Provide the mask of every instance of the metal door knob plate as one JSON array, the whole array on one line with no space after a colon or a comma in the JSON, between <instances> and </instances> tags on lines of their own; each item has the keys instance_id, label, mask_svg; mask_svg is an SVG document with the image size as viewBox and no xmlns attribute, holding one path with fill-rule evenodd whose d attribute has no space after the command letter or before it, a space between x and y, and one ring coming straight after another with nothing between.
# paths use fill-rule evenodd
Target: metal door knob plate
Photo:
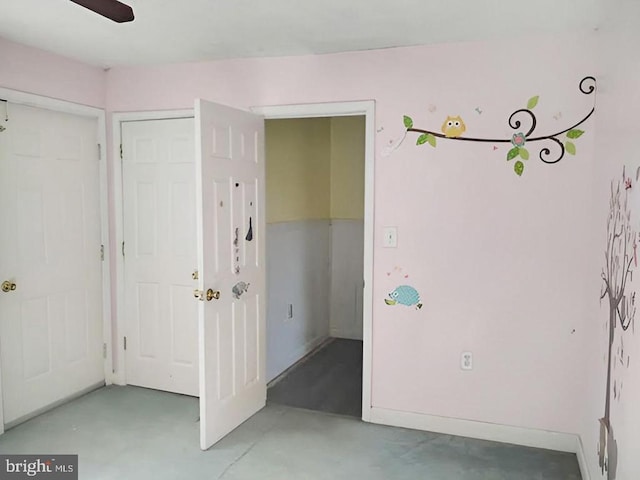
<instances>
[{"instance_id":1,"label":"metal door knob plate","mask_svg":"<svg viewBox=\"0 0 640 480\"><path fill-rule=\"evenodd\" d=\"M2 291L6 293L11 291L15 291L17 287L15 283L8 281L4 281L3 283L2 281L1 287Z\"/></svg>"},{"instance_id":2,"label":"metal door knob plate","mask_svg":"<svg viewBox=\"0 0 640 480\"><path fill-rule=\"evenodd\" d=\"M210 300L214 299L218 300L220 297L220 291L215 291L211 289L208 289L206 293L206 297L207 301L212 301Z\"/></svg>"}]
</instances>

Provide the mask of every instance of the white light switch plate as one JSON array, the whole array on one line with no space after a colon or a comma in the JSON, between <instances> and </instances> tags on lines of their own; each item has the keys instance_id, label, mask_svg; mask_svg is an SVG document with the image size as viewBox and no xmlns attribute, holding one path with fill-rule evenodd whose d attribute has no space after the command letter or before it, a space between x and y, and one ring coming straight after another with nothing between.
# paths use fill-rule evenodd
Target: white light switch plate
<instances>
[{"instance_id":1,"label":"white light switch plate","mask_svg":"<svg viewBox=\"0 0 640 480\"><path fill-rule=\"evenodd\" d=\"M383 247L388 248L397 248L397 227L383 227Z\"/></svg>"}]
</instances>

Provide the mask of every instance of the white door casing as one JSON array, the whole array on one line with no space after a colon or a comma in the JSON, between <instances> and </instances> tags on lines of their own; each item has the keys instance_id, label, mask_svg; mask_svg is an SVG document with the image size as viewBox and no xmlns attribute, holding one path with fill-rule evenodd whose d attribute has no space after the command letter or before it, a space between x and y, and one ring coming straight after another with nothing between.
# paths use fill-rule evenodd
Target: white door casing
<instances>
[{"instance_id":1,"label":"white door casing","mask_svg":"<svg viewBox=\"0 0 640 480\"><path fill-rule=\"evenodd\" d=\"M265 286L264 121L257 115L197 99L195 107L196 121L196 173L199 288L202 292L202 301L198 302L199 324L201 448L207 449L263 407L266 401L265 360ZM240 282L247 284L248 289L235 298L232 290ZM210 289L219 293L219 298L208 301L206 292Z\"/></svg>"},{"instance_id":2,"label":"white door casing","mask_svg":"<svg viewBox=\"0 0 640 480\"><path fill-rule=\"evenodd\" d=\"M0 291L0 344L4 424L14 423L30 414L104 381L103 346L102 264L101 260L100 157L98 146L98 119L12 104L7 128L0 136L0 281L8 280L16 284L16 290L6 293Z\"/></svg>"},{"instance_id":3,"label":"white door casing","mask_svg":"<svg viewBox=\"0 0 640 480\"><path fill-rule=\"evenodd\" d=\"M194 165L195 159L194 122L192 118L180 118L126 122L122 122L124 258L124 309L126 320L126 379L129 384L194 396L198 396L197 306L192 295L197 282L191 276L196 268L195 187Z\"/></svg>"}]
</instances>

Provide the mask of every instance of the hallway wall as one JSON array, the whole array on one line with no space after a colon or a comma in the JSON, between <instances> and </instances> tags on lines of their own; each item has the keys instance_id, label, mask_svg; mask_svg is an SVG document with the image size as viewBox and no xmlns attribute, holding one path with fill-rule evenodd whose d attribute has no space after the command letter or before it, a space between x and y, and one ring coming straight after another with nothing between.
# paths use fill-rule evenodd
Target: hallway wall
<instances>
[{"instance_id":1,"label":"hallway wall","mask_svg":"<svg viewBox=\"0 0 640 480\"><path fill-rule=\"evenodd\" d=\"M267 264L267 382L274 378L326 339L329 334L330 267L329 261L331 249L330 199L330 121L327 117L314 119L271 120L265 122L266 172ZM293 310L289 319L289 304Z\"/></svg>"},{"instance_id":2,"label":"hallway wall","mask_svg":"<svg viewBox=\"0 0 640 480\"><path fill-rule=\"evenodd\" d=\"M270 380L308 353L329 336L362 339L362 309L364 170L364 117L359 117L316 118L266 121L267 215L267 273L268 277L267 352L267 375ZM294 316L289 318L289 304Z\"/></svg>"}]
</instances>

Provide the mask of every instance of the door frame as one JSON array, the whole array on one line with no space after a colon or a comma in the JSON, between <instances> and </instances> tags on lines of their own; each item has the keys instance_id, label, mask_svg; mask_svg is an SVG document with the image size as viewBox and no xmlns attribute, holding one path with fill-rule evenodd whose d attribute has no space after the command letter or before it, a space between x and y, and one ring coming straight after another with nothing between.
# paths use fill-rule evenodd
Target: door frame
<instances>
[{"instance_id":1,"label":"door frame","mask_svg":"<svg viewBox=\"0 0 640 480\"><path fill-rule=\"evenodd\" d=\"M123 340L126 329L126 316L124 310L125 289L124 284L124 257L122 253L122 247L124 240L124 224L123 217L124 213L123 192L123 168L121 155L122 133L121 129L122 123L138 121L161 120L170 120L184 118L194 118L194 109L181 109L177 110L143 111L133 112L117 112L112 114L112 155L113 193L115 253L115 273L116 277L115 306L116 313L112 333L112 340L114 347L114 353L112 357L110 375L113 383L117 385L127 385L126 370L126 357Z\"/></svg>"},{"instance_id":2,"label":"door frame","mask_svg":"<svg viewBox=\"0 0 640 480\"><path fill-rule=\"evenodd\" d=\"M266 119L281 119L356 116L365 116L365 180L364 217L364 280L363 303L363 332L362 421L371 422L372 336L373 287L374 216L374 199L375 129L375 100L364 100L326 103L297 104L274 106L259 106L251 107L251 111L262 116Z\"/></svg>"},{"instance_id":3,"label":"door frame","mask_svg":"<svg viewBox=\"0 0 640 480\"><path fill-rule=\"evenodd\" d=\"M109 227L108 178L106 142L106 115L104 109L30 93L0 87L0 99L16 104L28 106L64 113L93 118L97 120L97 132L99 160L100 215L101 241L103 248L102 277L102 306L104 375L106 384L111 384L111 365L112 361L111 334L111 285ZM2 366L0 362L0 434L4 433L3 404L2 385L1 380ZM8 114L10 119L11 113L10 108Z\"/></svg>"}]
</instances>

